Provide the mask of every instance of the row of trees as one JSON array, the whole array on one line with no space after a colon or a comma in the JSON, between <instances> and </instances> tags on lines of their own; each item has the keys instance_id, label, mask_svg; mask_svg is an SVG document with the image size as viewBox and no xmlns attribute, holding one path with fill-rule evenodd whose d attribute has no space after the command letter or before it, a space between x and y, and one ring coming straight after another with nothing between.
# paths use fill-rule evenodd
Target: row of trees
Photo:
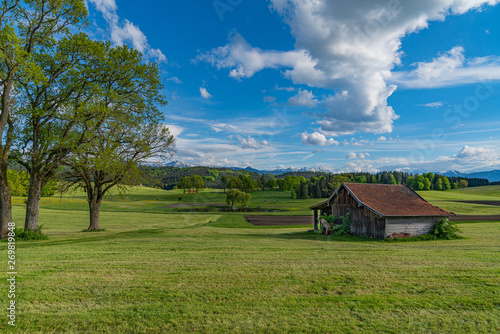
<instances>
[{"instance_id":1,"label":"row of trees","mask_svg":"<svg viewBox=\"0 0 500 334\"><path fill-rule=\"evenodd\" d=\"M99 209L105 194L114 186L123 187L139 173L137 163L155 156L170 156L173 152L174 138L161 123L163 117L156 107L167 104L160 92L162 88L157 64L144 62L141 53L125 46L113 48L108 42L94 41L78 30L85 27L87 12L83 0L3 0L0 5L0 85L1 103L0 126L0 201L2 237L7 237L7 223L12 222L11 195L8 173L9 164L15 163L29 173L29 184L27 197L25 230L37 230L40 200L43 187L52 180L59 178L65 183L81 187L87 194L90 213L90 230L99 229Z\"/></svg>"},{"instance_id":2,"label":"row of trees","mask_svg":"<svg viewBox=\"0 0 500 334\"><path fill-rule=\"evenodd\" d=\"M464 179L451 183L448 177L440 175L435 175L432 173L429 173L421 175L410 176L407 181L407 185L414 190L423 190L430 191L428 190L444 191L452 189L463 188L468 187L468 182Z\"/></svg>"},{"instance_id":3,"label":"row of trees","mask_svg":"<svg viewBox=\"0 0 500 334\"><path fill-rule=\"evenodd\" d=\"M185 194L186 190L198 192L200 189L204 188L205 183L203 178L201 176L197 175L193 175L189 177L187 176L180 179L177 186L179 189L183 189L183 190Z\"/></svg>"},{"instance_id":4,"label":"row of trees","mask_svg":"<svg viewBox=\"0 0 500 334\"><path fill-rule=\"evenodd\" d=\"M293 183L291 194L292 199L298 198L302 199L315 198L327 198L339 187L342 182L370 183L377 184L405 184L415 190L429 190L444 191L459 188L464 188L468 186L468 182L464 179L457 180L453 183L445 176L429 173L421 175L411 175L399 172L395 174L388 172L384 172L376 175L368 174L369 176L362 174L328 174L317 177L313 177L307 180L302 178L299 183ZM396 180L403 180L407 183L401 183ZM381 182L378 182L379 178Z\"/></svg>"}]
</instances>

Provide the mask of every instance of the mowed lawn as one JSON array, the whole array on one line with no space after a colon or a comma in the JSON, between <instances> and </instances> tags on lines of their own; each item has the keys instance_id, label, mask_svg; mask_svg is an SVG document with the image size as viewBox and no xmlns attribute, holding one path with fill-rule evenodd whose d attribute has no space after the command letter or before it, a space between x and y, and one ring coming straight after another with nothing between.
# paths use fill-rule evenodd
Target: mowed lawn
<instances>
[{"instance_id":1,"label":"mowed lawn","mask_svg":"<svg viewBox=\"0 0 500 334\"><path fill-rule=\"evenodd\" d=\"M106 232L81 233L88 225L87 205L83 196L43 199L40 219L50 240L17 243L17 333L114 333L265 332L356 333L360 332L427 333L459 332L464 333L492 333L500 331L500 222L459 224L465 239L450 241L401 242L372 241L353 237L341 239L307 233L308 227L254 227L245 221L242 214L214 213L179 213L168 207L176 203L224 203L224 193L183 194L178 191L168 192L138 187L123 197L115 195L106 200L101 217L101 226ZM307 207L322 200L290 201L289 194L262 192L253 195L252 205L287 209L283 214L308 214ZM22 226L23 216L22 198L14 200L15 221ZM7 319L0 323L0 332L7 331ZM435 199L451 205L455 199ZM6 243L0 246L6 260ZM455 196L456 191L436 194ZM6 306L6 283L3 299Z\"/></svg>"}]
</instances>

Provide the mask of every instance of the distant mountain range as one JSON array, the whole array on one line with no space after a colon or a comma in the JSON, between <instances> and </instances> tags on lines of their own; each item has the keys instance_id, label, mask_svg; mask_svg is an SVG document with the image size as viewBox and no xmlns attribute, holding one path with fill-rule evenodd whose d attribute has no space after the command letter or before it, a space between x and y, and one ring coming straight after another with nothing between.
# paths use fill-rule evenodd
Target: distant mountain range
<instances>
[{"instance_id":1,"label":"distant mountain range","mask_svg":"<svg viewBox=\"0 0 500 334\"><path fill-rule=\"evenodd\" d=\"M237 171L242 170L253 172L260 174L265 174L278 175L287 173L300 172L319 172L332 173L333 171L327 168L319 167L307 168L309 167L299 168L289 168L269 170L261 170L253 168L249 166L245 168L233 167L222 167L225 168L232 169ZM455 170L453 171L449 171L445 173L434 173L444 175L450 177L459 177L474 178L487 179L491 182L500 182L500 170L496 170L480 172L468 173L463 173ZM199 167L198 166L190 164L180 161L173 161L169 163L162 166L178 168ZM216 166L206 166L209 167L214 167L221 168Z\"/></svg>"},{"instance_id":2,"label":"distant mountain range","mask_svg":"<svg viewBox=\"0 0 500 334\"><path fill-rule=\"evenodd\" d=\"M253 168L249 166L244 168L236 167L207 166L204 167L223 168L231 169L236 171L243 170L260 174L267 174L278 175L287 173L298 172L319 172L332 173L333 171L329 169L320 167L308 168L309 167L299 168L289 168L270 170L260 170ZM173 161L167 164L149 163L146 165L157 167L169 167L180 168L197 167L201 167L201 166L189 164L182 161Z\"/></svg>"},{"instance_id":3,"label":"distant mountain range","mask_svg":"<svg viewBox=\"0 0 500 334\"><path fill-rule=\"evenodd\" d=\"M443 174L446 176L453 177L457 177L476 178L487 179L491 182L499 182L500 180L500 170L495 170L491 171L480 172L468 173L464 173L457 171L450 171Z\"/></svg>"},{"instance_id":4,"label":"distant mountain range","mask_svg":"<svg viewBox=\"0 0 500 334\"><path fill-rule=\"evenodd\" d=\"M263 174L279 175L287 173L300 172L319 172L332 173L332 170L320 167L308 168L309 167L299 168L287 168L283 169L267 170L260 170L250 167L243 168L233 167L227 167L227 168L235 170L244 170L257 173L262 175Z\"/></svg>"}]
</instances>

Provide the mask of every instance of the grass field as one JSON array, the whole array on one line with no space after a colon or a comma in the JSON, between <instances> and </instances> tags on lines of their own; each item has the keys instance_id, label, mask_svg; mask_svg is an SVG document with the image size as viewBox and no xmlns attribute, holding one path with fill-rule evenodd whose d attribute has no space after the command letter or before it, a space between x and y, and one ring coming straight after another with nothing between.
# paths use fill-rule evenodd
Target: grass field
<instances>
[{"instance_id":1,"label":"grass field","mask_svg":"<svg viewBox=\"0 0 500 334\"><path fill-rule=\"evenodd\" d=\"M309 227L255 227L243 220L243 214L221 213L179 213L166 206L178 203L223 203L225 198L221 192L204 192L197 194L137 188L125 196L111 195L103 207L100 226L107 231L91 233L79 232L88 226L87 205L84 196L43 198L40 219L50 240L18 242L17 323L15 331L22 333L102 333L274 332L347 333L369 332L450 333L492 333L500 331L500 222L459 224L465 240L388 243L352 237L340 239L308 233ZM443 192L426 192L421 194L433 203L458 213L469 211L483 215L481 206L457 204L457 200L500 200L500 186ZM273 214L293 215L310 214L307 208L319 200L289 200L289 194L277 192L253 193L251 207L287 210ZM23 199L17 197L14 202L14 219L20 224L23 220ZM9 330L5 315L0 325L0 332ZM0 247L6 260L6 243ZM484 215L500 212L494 207ZM6 289L2 297L6 304Z\"/></svg>"}]
</instances>

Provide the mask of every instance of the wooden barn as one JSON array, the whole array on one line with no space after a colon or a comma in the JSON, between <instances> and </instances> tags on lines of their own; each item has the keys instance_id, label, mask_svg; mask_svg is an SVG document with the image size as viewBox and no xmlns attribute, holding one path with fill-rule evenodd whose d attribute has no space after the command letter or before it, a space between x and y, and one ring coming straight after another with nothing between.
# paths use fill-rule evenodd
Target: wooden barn
<instances>
[{"instance_id":1,"label":"wooden barn","mask_svg":"<svg viewBox=\"0 0 500 334\"><path fill-rule=\"evenodd\" d=\"M357 183L343 183L328 200L310 208L314 211L315 231L318 227L319 217L324 213L338 217L345 216L350 213L351 218L350 229L352 234L360 236L366 236L378 239L386 238L394 234L408 234L412 236L427 234L432 230L433 226L443 218L453 214L430 204L410 188L404 185L361 184Z\"/></svg>"}]
</instances>

